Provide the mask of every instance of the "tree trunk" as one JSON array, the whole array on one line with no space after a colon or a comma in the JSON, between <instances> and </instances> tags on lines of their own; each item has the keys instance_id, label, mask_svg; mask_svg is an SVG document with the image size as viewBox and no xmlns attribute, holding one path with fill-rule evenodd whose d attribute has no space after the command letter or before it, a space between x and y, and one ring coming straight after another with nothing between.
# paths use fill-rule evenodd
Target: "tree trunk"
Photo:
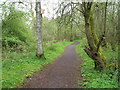
<instances>
[{"instance_id":1,"label":"tree trunk","mask_svg":"<svg viewBox=\"0 0 120 90\"><path fill-rule=\"evenodd\" d=\"M118 35L119 35L120 35L120 0L118 3L118 30L117 28L118 32ZM120 46L120 40L119 36L118 37L119 38L118 43Z\"/></svg>"},{"instance_id":2,"label":"tree trunk","mask_svg":"<svg viewBox=\"0 0 120 90\"><path fill-rule=\"evenodd\" d=\"M37 41L37 51L36 56L40 58L44 57L44 53L42 41L42 20L41 7L41 2L38 0L36 0L36 27Z\"/></svg>"},{"instance_id":3,"label":"tree trunk","mask_svg":"<svg viewBox=\"0 0 120 90\"><path fill-rule=\"evenodd\" d=\"M84 51L85 49L85 51L88 55L88 56L94 60L95 68L96 70L100 70L100 71L105 69L105 60L106 60L102 53L102 49L100 47L98 50L98 45L100 40L98 38L94 31L94 19L93 12L91 8L86 8L84 13L85 23L85 31L87 39L88 45L88 47L85 47Z\"/></svg>"},{"instance_id":4,"label":"tree trunk","mask_svg":"<svg viewBox=\"0 0 120 90\"><path fill-rule=\"evenodd\" d=\"M106 22L107 10L107 0L105 4L105 9L104 14L105 12L104 21L104 30L103 34L106 38ZM107 47L106 41L105 38L102 42L103 46L102 44L103 47Z\"/></svg>"}]
</instances>

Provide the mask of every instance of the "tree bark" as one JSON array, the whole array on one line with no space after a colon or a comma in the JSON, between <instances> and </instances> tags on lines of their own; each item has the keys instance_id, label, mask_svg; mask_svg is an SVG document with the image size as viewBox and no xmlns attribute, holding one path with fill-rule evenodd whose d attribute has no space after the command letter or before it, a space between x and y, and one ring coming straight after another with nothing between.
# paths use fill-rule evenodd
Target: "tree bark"
<instances>
[{"instance_id":1,"label":"tree bark","mask_svg":"<svg viewBox=\"0 0 120 90\"><path fill-rule=\"evenodd\" d=\"M85 49L85 51L88 55L88 56L94 60L95 68L95 69L100 71L105 69L105 60L106 60L103 54L102 55L102 50L100 47L99 50L97 50L98 48L97 47L100 40L99 40L97 35L95 34L94 29L94 18L93 13L94 13L92 9L92 4L84 2L84 6L83 4L84 8L85 12L84 10L85 25L85 31L87 39L88 45L88 47L85 47L84 51Z\"/></svg>"},{"instance_id":2,"label":"tree bark","mask_svg":"<svg viewBox=\"0 0 120 90\"><path fill-rule=\"evenodd\" d=\"M107 10L107 0L105 4L105 9L104 14L105 12L104 21L104 32L103 33L104 37L106 37L106 22ZM101 46L106 47L107 47L106 41L105 38L104 38L102 42L104 44Z\"/></svg>"},{"instance_id":3,"label":"tree bark","mask_svg":"<svg viewBox=\"0 0 120 90\"><path fill-rule=\"evenodd\" d=\"M119 36L120 34L120 0L118 3L118 30L117 28L118 31ZM118 37L119 38L118 43L120 46L120 38Z\"/></svg>"},{"instance_id":4,"label":"tree bark","mask_svg":"<svg viewBox=\"0 0 120 90\"><path fill-rule=\"evenodd\" d=\"M36 56L40 58L44 57L44 53L42 39L42 20L41 7L41 2L38 0L36 0L36 27L37 41L37 51Z\"/></svg>"}]
</instances>

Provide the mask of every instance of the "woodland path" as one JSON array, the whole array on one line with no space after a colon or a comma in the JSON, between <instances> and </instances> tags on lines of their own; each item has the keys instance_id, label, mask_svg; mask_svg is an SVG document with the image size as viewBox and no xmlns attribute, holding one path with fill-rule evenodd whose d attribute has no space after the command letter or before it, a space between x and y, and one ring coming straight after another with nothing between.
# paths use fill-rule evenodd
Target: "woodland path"
<instances>
[{"instance_id":1,"label":"woodland path","mask_svg":"<svg viewBox=\"0 0 120 90\"><path fill-rule=\"evenodd\" d=\"M78 88L78 80L81 79L82 79L81 72L80 63L81 65L82 61L78 55L77 54L75 50L76 45L80 43L78 42L76 42L72 44L67 47L66 48L63 54L54 61L54 63L47 65L43 71L38 72L35 74L30 78L28 78L28 79L22 87L23 88Z\"/></svg>"}]
</instances>

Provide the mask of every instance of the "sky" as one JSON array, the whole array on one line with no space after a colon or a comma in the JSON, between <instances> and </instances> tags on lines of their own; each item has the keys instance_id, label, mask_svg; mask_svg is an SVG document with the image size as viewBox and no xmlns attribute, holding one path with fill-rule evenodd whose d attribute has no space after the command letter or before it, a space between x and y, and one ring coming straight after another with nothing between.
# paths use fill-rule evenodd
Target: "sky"
<instances>
[{"instance_id":1,"label":"sky","mask_svg":"<svg viewBox=\"0 0 120 90\"><path fill-rule=\"evenodd\" d=\"M54 17L52 16L56 17L56 15L55 14L58 7L58 1L61 1L59 0L41 0L41 8L45 10L43 16L50 18ZM20 0L20 1L24 2L28 2L28 3L32 2L33 3L33 7L35 8L35 1L37 0ZM19 0L0 0L1 2L0 3L8 1L11 2L18 2ZM0 13L2 13L2 11L0 8ZM26 10L28 8L29 10L29 6L27 8L26 6ZM39 1L40 0L38 0L38 1ZM34 10L34 9L33 9L33 10Z\"/></svg>"},{"instance_id":2,"label":"sky","mask_svg":"<svg viewBox=\"0 0 120 90\"><path fill-rule=\"evenodd\" d=\"M57 15L55 14L58 8L58 2L67 1L82 1L80 0L41 0L41 5L42 9L44 9L45 10L43 16L44 16L50 19L53 17L57 17ZM35 4L36 0L4 0L0 0L0 3L8 1L11 2L16 2L20 1L24 2L28 2L31 3L29 2L35 3L33 5L35 8ZM99 1L104 2L106 1L106 0L96 0L97 2L101 2ZM118 0L107 0L107 1L113 1L111 2L116 1L120 1ZM2 10L0 7L0 17L2 13ZM29 7L26 8L26 9L27 10ZM37 0L38 1L40 0ZM33 10L34 10L34 9L33 8Z\"/></svg>"},{"instance_id":3,"label":"sky","mask_svg":"<svg viewBox=\"0 0 120 90\"><path fill-rule=\"evenodd\" d=\"M42 9L46 10L44 11L46 12L42 15L50 18L54 16L55 17L56 17L56 13L55 15L57 8L58 10L58 0L42 0L41 5Z\"/></svg>"}]
</instances>

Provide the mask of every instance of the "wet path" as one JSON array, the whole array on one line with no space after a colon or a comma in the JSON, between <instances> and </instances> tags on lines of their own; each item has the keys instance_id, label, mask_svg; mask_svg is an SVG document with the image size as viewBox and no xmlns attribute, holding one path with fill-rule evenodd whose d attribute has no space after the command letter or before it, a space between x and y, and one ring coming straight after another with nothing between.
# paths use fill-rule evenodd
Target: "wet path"
<instances>
[{"instance_id":1,"label":"wet path","mask_svg":"<svg viewBox=\"0 0 120 90\"><path fill-rule=\"evenodd\" d=\"M81 75L80 73L81 69L80 67L81 61L77 54L75 50L77 44L79 44L79 42L76 42L67 47L66 48L63 54L59 57L58 57L54 63L47 66L48 67L44 69L44 70L37 73L32 76L30 80L29 78L24 85L21 87L26 88L77 88L78 82L77 83L78 79L78 76L80 79Z\"/></svg>"}]
</instances>

